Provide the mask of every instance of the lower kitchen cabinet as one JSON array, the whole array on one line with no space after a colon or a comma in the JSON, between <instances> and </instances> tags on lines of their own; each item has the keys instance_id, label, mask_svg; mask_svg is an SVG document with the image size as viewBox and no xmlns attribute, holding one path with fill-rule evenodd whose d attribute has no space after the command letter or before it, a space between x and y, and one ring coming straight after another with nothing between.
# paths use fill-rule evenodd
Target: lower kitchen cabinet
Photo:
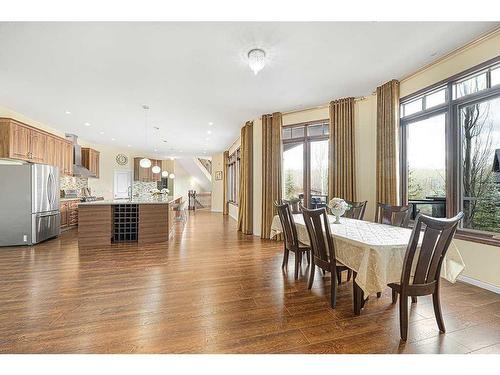
<instances>
[{"instance_id":1,"label":"lower kitchen cabinet","mask_svg":"<svg viewBox=\"0 0 500 375\"><path fill-rule=\"evenodd\" d=\"M78 205L80 201L78 198L74 200L61 201L60 205L61 225L61 230L69 229L78 225Z\"/></svg>"}]
</instances>

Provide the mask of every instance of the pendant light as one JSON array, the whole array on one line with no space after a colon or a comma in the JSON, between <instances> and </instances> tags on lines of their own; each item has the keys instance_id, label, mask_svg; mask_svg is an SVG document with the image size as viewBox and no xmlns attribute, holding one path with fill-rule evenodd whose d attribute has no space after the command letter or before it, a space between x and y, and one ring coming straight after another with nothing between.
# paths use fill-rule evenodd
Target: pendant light
<instances>
[{"instance_id":1,"label":"pendant light","mask_svg":"<svg viewBox=\"0 0 500 375\"><path fill-rule=\"evenodd\" d=\"M171 173L169 176L170 179L174 179L175 177L174 173Z\"/></svg>"},{"instance_id":2,"label":"pendant light","mask_svg":"<svg viewBox=\"0 0 500 375\"><path fill-rule=\"evenodd\" d=\"M169 174L169 172L165 170L161 172L161 176L164 178L168 178Z\"/></svg>"},{"instance_id":3,"label":"pendant light","mask_svg":"<svg viewBox=\"0 0 500 375\"><path fill-rule=\"evenodd\" d=\"M147 158L142 158L139 163L142 168L150 168L152 164L151 160ZM145 142L147 148L147 111L149 110L149 106L145 105L142 106L145 112Z\"/></svg>"},{"instance_id":4,"label":"pendant light","mask_svg":"<svg viewBox=\"0 0 500 375\"><path fill-rule=\"evenodd\" d=\"M161 172L161 168L158 166L156 165L152 167L152 172L155 174L157 174Z\"/></svg>"}]
</instances>

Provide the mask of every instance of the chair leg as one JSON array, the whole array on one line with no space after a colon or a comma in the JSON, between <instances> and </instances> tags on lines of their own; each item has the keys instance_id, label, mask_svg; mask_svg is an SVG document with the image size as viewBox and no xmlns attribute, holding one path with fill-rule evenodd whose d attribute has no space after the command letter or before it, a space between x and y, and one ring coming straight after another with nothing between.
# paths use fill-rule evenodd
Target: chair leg
<instances>
[{"instance_id":1,"label":"chair leg","mask_svg":"<svg viewBox=\"0 0 500 375\"><path fill-rule=\"evenodd\" d=\"M295 264L294 277L296 281L298 278L298 276L301 258L300 256L300 252L298 251L296 252L295 253Z\"/></svg>"},{"instance_id":2,"label":"chair leg","mask_svg":"<svg viewBox=\"0 0 500 375\"><path fill-rule=\"evenodd\" d=\"M347 282L351 280L352 276L352 270L349 269L347 275Z\"/></svg>"},{"instance_id":3,"label":"chair leg","mask_svg":"<svg viewBox=\"0 0 500 375\"><path fill-rule=\"evenodd\" d=\"M445 331L445 327L441 309L440 301L440 297L439 286L438 286L433 294L433 299L434 311L436 319L440 332L444 333Z\"/></svg>"},{"instance_id":4,"label":"chair leg","mask_svg":"<svg viewBox=\"0 0 500 375\"><path fill-rule=\"evenodd\" d=\"M336 276L338 284L339 285L341 284L342 280L342 275L340 271L336 270ZM332 278L333 280L333 277Z\"/></svg>"},{"instance_id":5,"label":"chair leg","mask_svg":"<svg viewBox=\"0 0 500 375\"><path fill-rule=\"evenodd\" d=\"M400 297L399 305L400 309L399 313L400 315L400 329L401 339L404 341L408 340L407 339L408 325L408 296L402 294Z\"/></svg>"},{"instance_id":6,"label":"chair leg","mask_svg":"<svg viewBox=\"0 0 500 375\"><path fill-rule=\"evenodd\" d=\"M308 286L309 291L312 287L314 281L315 271L315 264L313 263L311 264L310 265L310 273L308 285Z\"/></svg>"},{"instance_id":7,"label":"chair leg","mask_svg":"<svg viewBox=\"0 0 500 375\"><path fill-rule=\"evenodd\" d=\"M416 296L412 296L411 298L411 302L413 303L417 303L417 297Z\"/></svg>"},{"instance_id":8,"label":"chair leg","mask_svg":"<svg viewBox=\"0 0 500 375\"><path fill-rule=\"evenodd\" d=\"M284 253L282 265L282 269L286 267L288 263L289 253L289 249L288 251L285 247L284 249Z\"/></svg>"},{"instance_id":9,"label":"chair leg","mask_svg":"<svg viewBox=\"0 0 500 375\"><path fill-rule=\"evenodd\" d=\"M381 292L377 292L376 294L378 299L379 298L380 298L382 293Z\"/></svg>"},{"instance_id":10,"label":"chair leg","mask_svg":"<svg viewBox=\"0 0 500 375\"><path fill-rule=\"evenodd\" d=\"M309 266L311 263L311 252L309 251L306 252L307 262Z\"/></svg>"},{"instance_id":11,"label":"chair leg","mask_svg":"<svg viewBox=\"0 0 500 375\"><path fill-rule=\"evenodd\" d=\"M398 294L395 289L392 289L392 304L395 304L397 302Z\"/></svg>"}]
</instances>

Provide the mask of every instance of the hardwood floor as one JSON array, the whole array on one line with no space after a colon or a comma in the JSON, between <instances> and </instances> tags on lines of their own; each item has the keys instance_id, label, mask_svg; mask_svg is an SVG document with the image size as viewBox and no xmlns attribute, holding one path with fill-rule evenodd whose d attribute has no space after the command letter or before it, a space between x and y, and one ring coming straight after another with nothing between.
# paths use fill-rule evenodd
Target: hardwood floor
<instances>
[{"instance_id":1,"label":"hardwood floor","mask_svg":"<svg viewBox=\"0 0 500 375\"><path fill-rule=\"evenodd\" d=\"M304 260L298 282L293 279L293 256L289 261L288 273L281 272L282 244L237 234L235 222L219 214L200 211L190 215L184 228L178 223L174 240L164 245L117 245L96 249L78 249L75 229L65 233L58 238L31 248L21 247L0 249L0 353L440 353L500 353L500 296L463 283L451 284L443 282L442 295L444 318L448 333L440 335L433 314L430 297L421 298L411 307L408 343L399 343L398 305L391 305L390 290L386 290L380 299L370 298L360 316L354 317L352 310L351 283L341 284L335 311L329 307L329 278L318 273L312 291L307 290L307 266Z\"/></svg>"}]
</instances>

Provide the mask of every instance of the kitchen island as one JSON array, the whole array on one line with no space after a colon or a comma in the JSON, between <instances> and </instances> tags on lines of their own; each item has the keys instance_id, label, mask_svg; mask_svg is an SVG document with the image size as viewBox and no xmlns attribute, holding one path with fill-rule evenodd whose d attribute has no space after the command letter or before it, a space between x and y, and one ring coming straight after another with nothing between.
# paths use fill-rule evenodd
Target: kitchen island
<instances>
[{"instance_id":1,"label":"kitchen island","mask_svg":"<svg viewBox=\"0 0 500 375\"><path fill-rule=\"evenodd\" d=\"M143 244L164 242L168 241L173 230L175 214L174 208L182 202L182 197L167 196L158 198L136 199L105 200L90 202L83 202L78 205L78 242L80 247L93 247L110 245L114 243L129 242L136 242Z\"/></svg>"}]
</instances>

